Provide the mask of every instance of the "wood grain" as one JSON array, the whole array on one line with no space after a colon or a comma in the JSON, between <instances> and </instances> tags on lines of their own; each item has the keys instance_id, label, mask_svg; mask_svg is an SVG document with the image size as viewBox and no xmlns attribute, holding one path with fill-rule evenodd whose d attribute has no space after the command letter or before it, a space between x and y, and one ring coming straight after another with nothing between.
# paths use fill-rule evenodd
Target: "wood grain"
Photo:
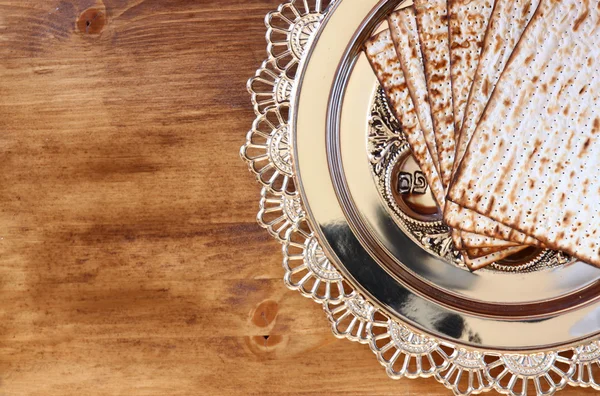
<instances>
[{"instance_id":1,"label":"wood grain","mask_svg":"<svg viewBox=\"0 0 600 396\"><path fill-rule=\"evenodd\" d=\"M255 222L259 189L237 154L253 116L244 84L265 57L263 14L277 7L277 1L255 0L136 0L0 0L0 291L0 395L292 395L296 394L443 395L450 394L433 380L390 381L367 347L334 339L320 307L283 287L280 248ZM579 389L562 394L584 394Z\"/></svg>"}]
</instances>

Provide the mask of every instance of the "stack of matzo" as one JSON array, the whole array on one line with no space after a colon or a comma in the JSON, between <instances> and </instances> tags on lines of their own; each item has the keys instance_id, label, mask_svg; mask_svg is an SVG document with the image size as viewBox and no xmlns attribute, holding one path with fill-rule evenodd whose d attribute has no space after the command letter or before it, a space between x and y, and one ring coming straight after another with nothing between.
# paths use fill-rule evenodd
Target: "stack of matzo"
<instances>
[{"instance_id":1,"label":"stack of matzo","mask_svg":"<svg viewBox=\"0 0 600 396\"><path fill-rule=\"evenodd\" d=\"M388 18L389 28L367 40L365 52L407 137L416 160L425 174L434 197L452 231L452 239L471 269L477 269L531 246L558 249L589 263L600 265L600 228L595 217L600 217L600 120L600 109L596 105L600 90L600 2L580 0L414 0L414 5L394 12Z\"/></svg>"}]
</instances>

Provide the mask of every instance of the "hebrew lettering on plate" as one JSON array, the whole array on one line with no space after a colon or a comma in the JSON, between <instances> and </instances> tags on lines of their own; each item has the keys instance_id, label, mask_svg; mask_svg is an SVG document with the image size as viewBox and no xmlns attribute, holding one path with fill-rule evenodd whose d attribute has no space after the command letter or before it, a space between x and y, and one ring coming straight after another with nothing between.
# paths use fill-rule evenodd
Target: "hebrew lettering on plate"
<instances>
[{"instance_id":1,"label":"hebrew lettering on plate","mask_svg":"<svg viewBox=\"0 0 600 396\"><path fill-rule=\"evenodd\" d=\"M426 192L428 187L424 173L420 171L416 171L414 174L413 189L413 193L418 194L424 195Z\"/></svg>"},{"instance_id":2,"label":"hebrew lettering on plate","mask_svg":"<svg viewBox=\"0 0 600 396\"><path fill-rule=\"evenodd\" d=\"M398 185L397 192L400 194L410 194L412 190L413 180L413 176L411 173L403 172L399 172L398 177Z\"/></svg>"},{"instance_id":3,"label":"hebrew lettering on plate","mask_svg":"<svg viewBox=\"0 0 600 396\"><path fill-rule=\"evenodd\" d=\"M398 175L397 193L402 194L415 194L424 195L427 190L427 185L424 173L420 171L416 171L413 173L404 172L400 171Z\"/></svg>"}]
</instances>

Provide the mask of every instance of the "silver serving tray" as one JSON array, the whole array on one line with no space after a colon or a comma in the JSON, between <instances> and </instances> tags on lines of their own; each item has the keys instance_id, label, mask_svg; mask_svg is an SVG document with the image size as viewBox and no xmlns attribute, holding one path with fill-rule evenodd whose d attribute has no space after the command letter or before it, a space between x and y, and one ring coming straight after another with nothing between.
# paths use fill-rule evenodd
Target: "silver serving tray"
<instances>
[{"instance_id":1,"label":"silver serving tray","mask_svg":"<svg viewBox=\"0 0 600 396\"><path fill-rule=\"evenodd\" d=\"M340 0L332 3L316 0L287 2L266 17L269 57L248 84L257 117L240 152L263 187L258 222L283 244L286 285L324 305L336 336L368 344L392 378L434 377L457 394L466 395L491 390L516 395L534 389L539 394L550 394L568 385L600 387L595 369L600 360L600 345L595 339L600 331L599 292L600 270L555 252L541 251L473 273L466 271L435 211L404 140L379 91L377 81L361 51L363 41L381 27L387 13L402 5L398 1Z\"/></svg>"}]
</instances>

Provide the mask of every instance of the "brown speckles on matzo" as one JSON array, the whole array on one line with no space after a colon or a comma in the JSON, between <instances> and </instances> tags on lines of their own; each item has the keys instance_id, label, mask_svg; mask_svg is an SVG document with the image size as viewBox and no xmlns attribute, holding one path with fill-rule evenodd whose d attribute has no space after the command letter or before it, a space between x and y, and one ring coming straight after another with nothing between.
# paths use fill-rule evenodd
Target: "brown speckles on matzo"
<instances>
[{"instance_id":1,"label":"brown speckles on matzo","mask_svg":"<svg viewBox=\"0 0 600 396\"><path fill-rule=\"evenodd\" d=\"M564 251L582 260L600 266L598 230L600 226L600 200L595 192L600 192L600 142L594 137L600 126L600 108L596 105L600 100L600 51L597 46L587 44L600 42L600 29L596 29L600 20L600 11L587 0L544 0L529 25L496 86L481 121L476 128L448 196L453 203L464 206L538 239L547 246ZM491 201L485 197L501 185L507 199ZM545 70L535 84L530 84L533 76L539 74L540 70ZM501 153L497 162L487 160ZM530 142L543 142L534 149ZM503 105L506 98L511 100L511 106ZM502 141L506 149L498 150ZM470 221L464 215L462 221ZM582 89L582 81L587 87Z\"/></svg>"}]
</instances>

